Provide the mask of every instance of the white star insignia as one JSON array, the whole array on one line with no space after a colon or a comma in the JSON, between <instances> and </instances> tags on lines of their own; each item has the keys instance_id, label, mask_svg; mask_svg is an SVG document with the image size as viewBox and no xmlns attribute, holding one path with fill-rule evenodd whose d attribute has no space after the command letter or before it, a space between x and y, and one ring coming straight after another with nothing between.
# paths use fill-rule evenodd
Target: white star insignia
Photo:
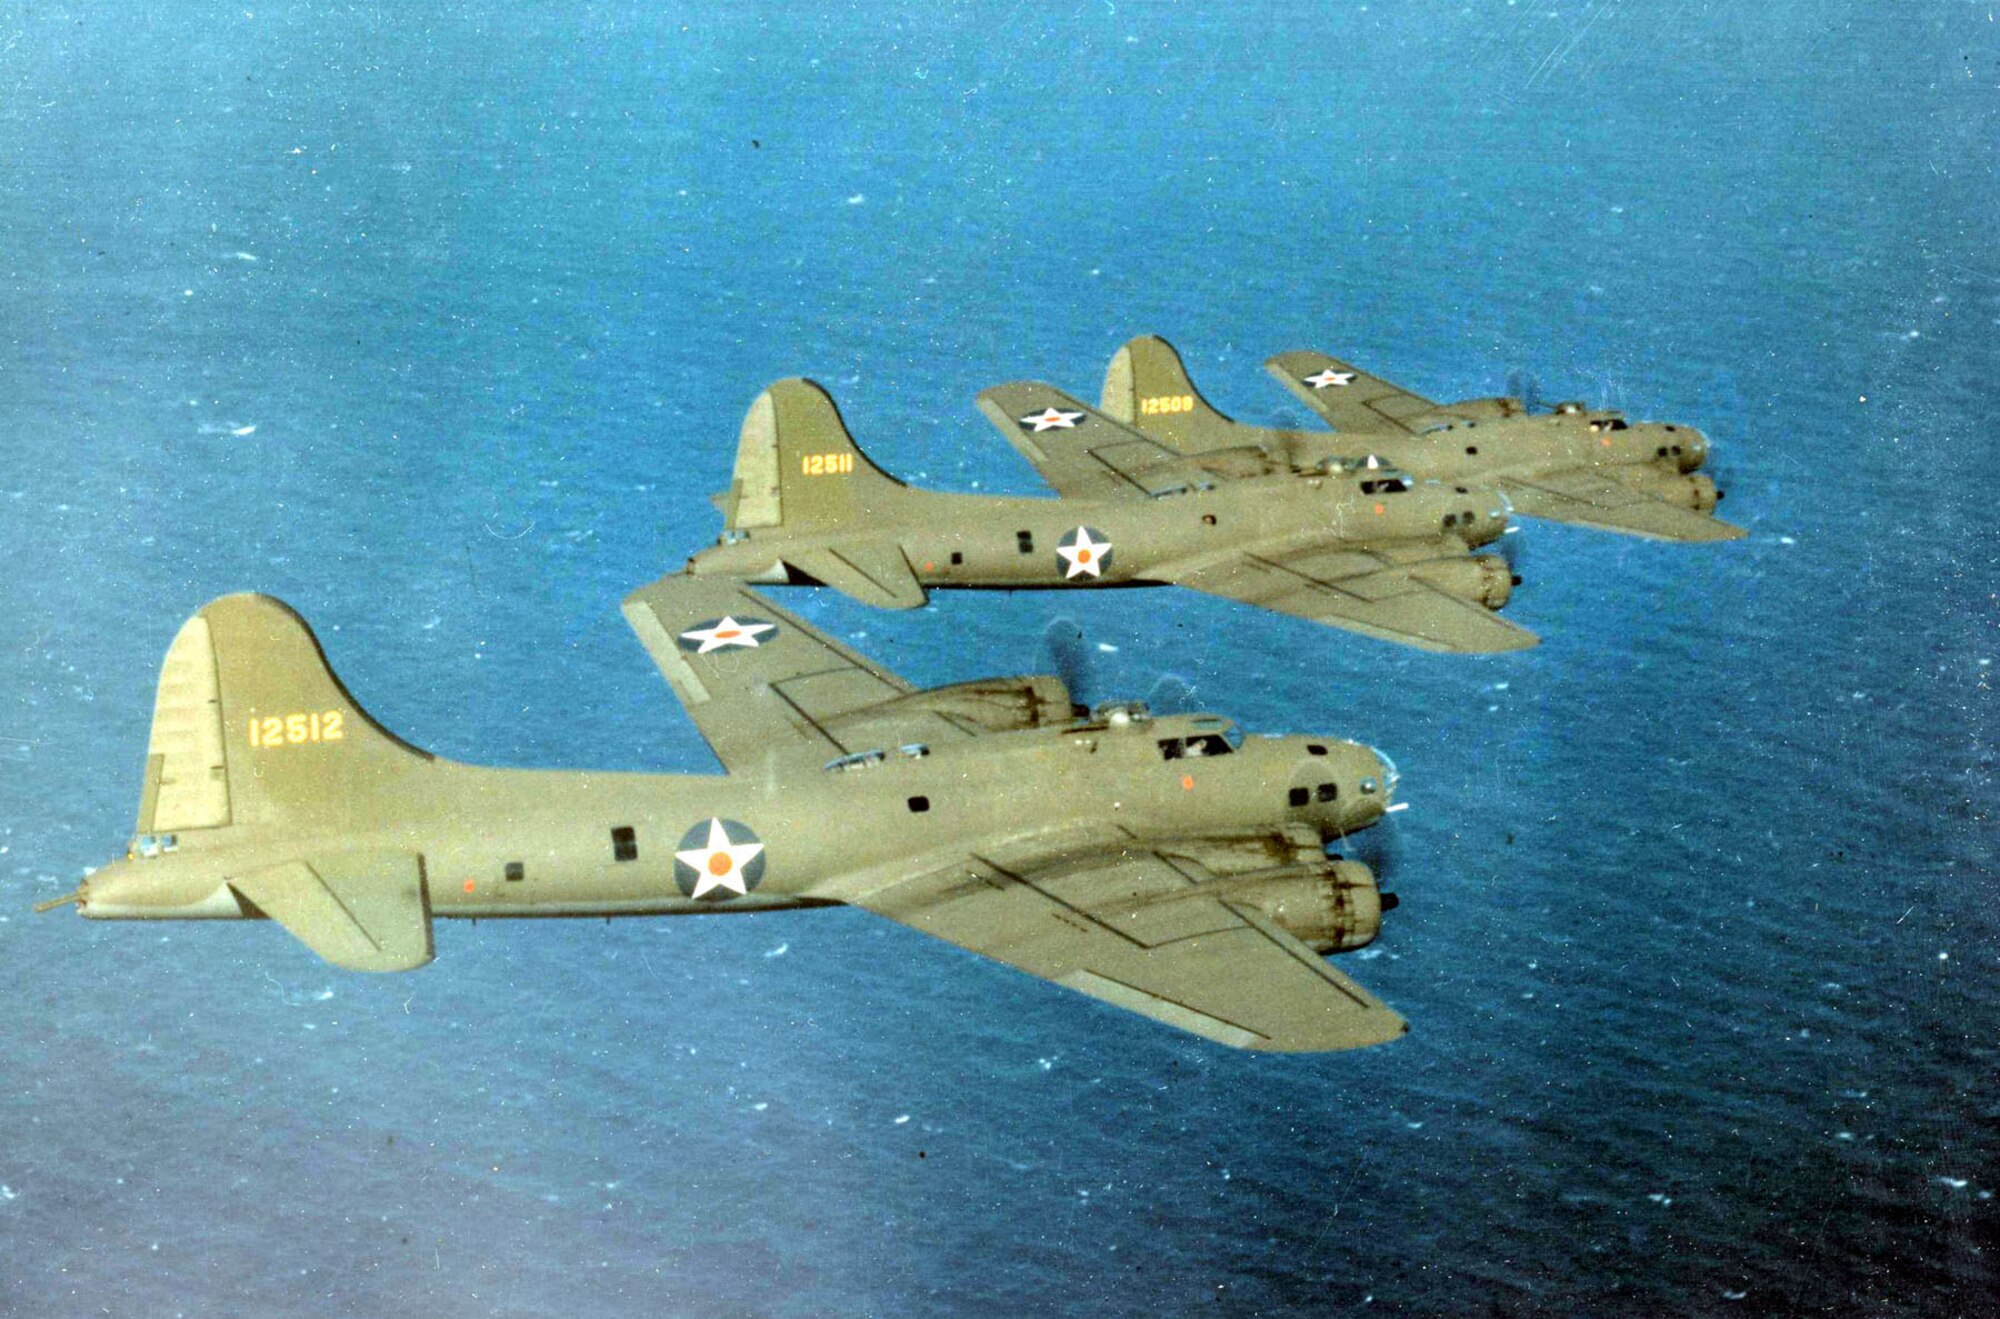
<instances>
[{"instance_id":1,"label":"white star insignia","mask_svg":"<svg viewBox=\"0 0 2000 1319\"><path fill-rule=\"evenodd\" d=\"M1309 376L1304 377L1304 382L1316 390L1324 389L1330 386L1337 387L1344 387L1352 384L1356 373L1351 371L1340 371L1329 367Z\"/></svg>"},{"instance_id":2,"label":"white star insignia","mask_svg":"<svg viewBox=\"0 0 2000 1319\"><path fill-rule=\"evenodd\" d=\"M1067 411L1049 407L1038 413L1019 418L1019 424L1026 428L1032 428L1033 433L1040 433L1053 429L1073 429L1086 415L1079 411Z\"/></svg>"},{"instance_id":3,"label":"white star insignia","mask_svg":"<svg viewBox=\"0 0 2000 1319\"><path fill-rule=\"evenodd\" d=\"M1085 576L1094 578L1101 577L1103 566L1108 560L1112 547L1108 540L1094 540L1088 528L1078 528L1074 533L1074 542L1058 545L1058 554L1065 562L1064 580Z\"/></svg>"},{"instance_id":4,"label":"white star insignia","mask_svg":"<svg viewBox=\"0 0 2000 1319\"><path fill-rule=\"evenodd\" d=\"M732 617L725 617L707 626L688 630L679 634L681 641L696 644L696 654L706 654L715 650L734 647L755 648L761 645L762 634L775 631L775 624L755 621L740 622Z\"/></svg>"},{"instance_id":5,"label":"white star insignia","mask_svg":"<svg viewBox=\"0 0 2000 1319\"><path fill-rule=\"evenodd\" d=\"M764 851L762 842L732 844L720 818L710 818L705 845L675 852L676 859L696 872L698 879L689 897L699 899L712 892L724 890L738 896L747 895L748 887L742 868Z\"/></svg>"}]
</instances>

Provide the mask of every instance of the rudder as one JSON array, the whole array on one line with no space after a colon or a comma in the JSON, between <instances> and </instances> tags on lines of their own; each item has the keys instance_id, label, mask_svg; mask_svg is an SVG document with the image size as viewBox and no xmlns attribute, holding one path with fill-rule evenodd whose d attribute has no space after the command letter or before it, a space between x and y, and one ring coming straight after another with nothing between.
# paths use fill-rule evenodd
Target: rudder
<instances>
[{"instance_id":1,"label":"rudder","mask_svg":"<svg viewBox=\"0 0 2000 1319\"><path fill-rule=\"evenodd\" d=\"M1107 415L1137 428L1170 447L1187 454L1244 443L1234 432L1235 422L1211 406L1194 385L1177 351L1162 337L1149 335L1136 337L1119 348L1107 368L1099 409Z\"/></svg>"}]
</instances>

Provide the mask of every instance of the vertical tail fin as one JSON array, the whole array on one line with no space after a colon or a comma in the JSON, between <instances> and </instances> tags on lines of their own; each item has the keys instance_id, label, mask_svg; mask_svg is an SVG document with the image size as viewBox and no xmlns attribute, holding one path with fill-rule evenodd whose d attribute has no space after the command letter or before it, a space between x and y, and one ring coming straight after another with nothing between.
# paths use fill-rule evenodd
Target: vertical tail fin
<instances>
[{"instance_id":1,"label":"vertical tail fin","mask_svg":"<svg viewBox=\"0 0 2000 1319\"><path fill-rule=\"evenodd\" d=\"M858 447L843 422L834 401L821 386L807 379L791 378L774 383L752 405L743 423L732 484L722 498L726 527L732 531L781 526L793 529L833 526L863 520L915 492L874 465Z\"/></svg>"},{"instance_id":2,"label":"vertical tail fin","mask_svg":"<svg viewBox=\"0 0 2000 1319\"><path fill-rule=\"evenodd\" d=\"M1236 423L1212 407L1194 386L1177 351L1164 338L1140 335L1119 348L1107 368L1100 408L1105 414L1140 429L1166 445L1186 454L1246 443L1245 438L1234 433Z\"/></svg>"},{"instance_id":3,"label":"vertical tail fin","mask_svg":"<svg viewBox=\"0 0 2000 1319\"><path fill-rule=\"evenodd\" d=\"M289 607L267 595L239 594L212 601L181 627L164 660L156 701L137 831L143 837L239 826L303 827L332 818L364 818L372 807L391 809L410 772L432 758L394 737L362 711L331 671L310 628Z\"/></svg>"}]
</instances>

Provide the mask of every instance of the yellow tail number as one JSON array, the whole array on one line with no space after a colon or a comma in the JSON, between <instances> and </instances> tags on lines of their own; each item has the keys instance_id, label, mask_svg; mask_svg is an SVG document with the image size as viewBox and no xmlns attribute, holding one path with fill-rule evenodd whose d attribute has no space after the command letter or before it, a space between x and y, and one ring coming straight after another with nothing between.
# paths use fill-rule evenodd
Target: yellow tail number
<instances>
[{"instance_id":1,"label":"yellow tail number","mask_svg":"<svg viewBox=\"0 0 2000 1319\"><path fill-rule=\"evenodd\" d=\"M344 712L336 710L264 716L251 715L248 724L248 739L251 747L260 749L291 745L337 741L344 739Z\"/></svg>"},{"instance_id":2,"label":"yellow tail number","mask_svg":"<svg viewBox=\"0 0 2000 1319\"><path fill-rule=\"evenodd\" d=\"M828 452L801 455L802 473L807 476L814 476L853 473L855 458L853 452Z\"/></svg>"}]
</instances>

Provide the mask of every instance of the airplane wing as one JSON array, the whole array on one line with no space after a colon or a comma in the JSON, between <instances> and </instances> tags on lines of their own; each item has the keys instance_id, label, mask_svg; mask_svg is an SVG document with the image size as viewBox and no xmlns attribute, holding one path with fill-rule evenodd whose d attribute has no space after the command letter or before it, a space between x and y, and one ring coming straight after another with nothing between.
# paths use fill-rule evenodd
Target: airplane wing
<instances>
[{"instance_id":1,"label":"airplane wing","mask_svg":"<svg viewBox=\"0 0 2000 1319\"><path fill-rule=\"evenodd\" d=\"M1583 467L1558 472L1503 478L1501 485L1520 514L1665 540L1709 542L1742 538L1744 530L1707 514L1668 503L1648 493L1623 484L1604 472Z\"/></svg>"},{"instance_id":2,"label":"airplane wing","mask_svg":"<svg viewBox=\"0 0 2000 1319\"><path fill-rule=\"evenodd\" d=\"M1439 412L1438 404L1315 350L1299 350L1280 354L1267 360L1266 369L1334 429L1344 432L1383 432L1415 433L1415 419Z\"/></svg>"},{"instance_id":3,"label":"airplane wing","mask_svg":"<svg viewBox=\"0 0 2000 1319\"><path fill-rule=\"evenodd\" d=\"M1290 550L1238 550L1150 574L1192 589L1429 651L1452 653L1487 653L1523 649L1539 644L1536 635L1499 617L1485 606L1430 584L1422 575L1426 564L1463 563L1466 555L1447 553L1434 544L1359 550L1342 546Z\"/></svg>"},{"instance_id":4,"label":"airplane wing","mask_svg":"<svg viewBox=\"0 0 2000 1319\"><path fill-rule=\"evenodd\" d=\"M976 731L933 709L888 705L914 692L912 686L733 580L673 573L632 593L623 604L623 613L726 770L736 772L788 756L820 763L854 752L917 743L934 744L972 736Z\"/></svg>"},{"instance_id":5,"label":"airplane wing","mask_svg":"<svg viewBox=\"0 0 2000 1319\"><path fill-rule=\"evenodd\" d=\"M1052 386L1033 382L1017 382L989 388L978 395L977 405L999 431L1035 466L1044 479L1064 497L1085 499L1140 498L1215 485L1220 478L1152 438L1110 418Z\"/></svg>"},{"instance_id":6,"label":"airplane wing","mask_svg":"<svg viewBox=\"0 0 2000 1319\"><path fill-rule=\"evenodd\" d=\"M1403 1019L1255 908L1200 892L1213 875L1189 858L1166 856L1150 850L1103 845L1059 858L1008 859L970 856L846 901L1038 977L1233 1047L1290 1052L1327 1051L1367 1046L1397 1038L1408 1029Z\"/></svg>"}]
</instances>

